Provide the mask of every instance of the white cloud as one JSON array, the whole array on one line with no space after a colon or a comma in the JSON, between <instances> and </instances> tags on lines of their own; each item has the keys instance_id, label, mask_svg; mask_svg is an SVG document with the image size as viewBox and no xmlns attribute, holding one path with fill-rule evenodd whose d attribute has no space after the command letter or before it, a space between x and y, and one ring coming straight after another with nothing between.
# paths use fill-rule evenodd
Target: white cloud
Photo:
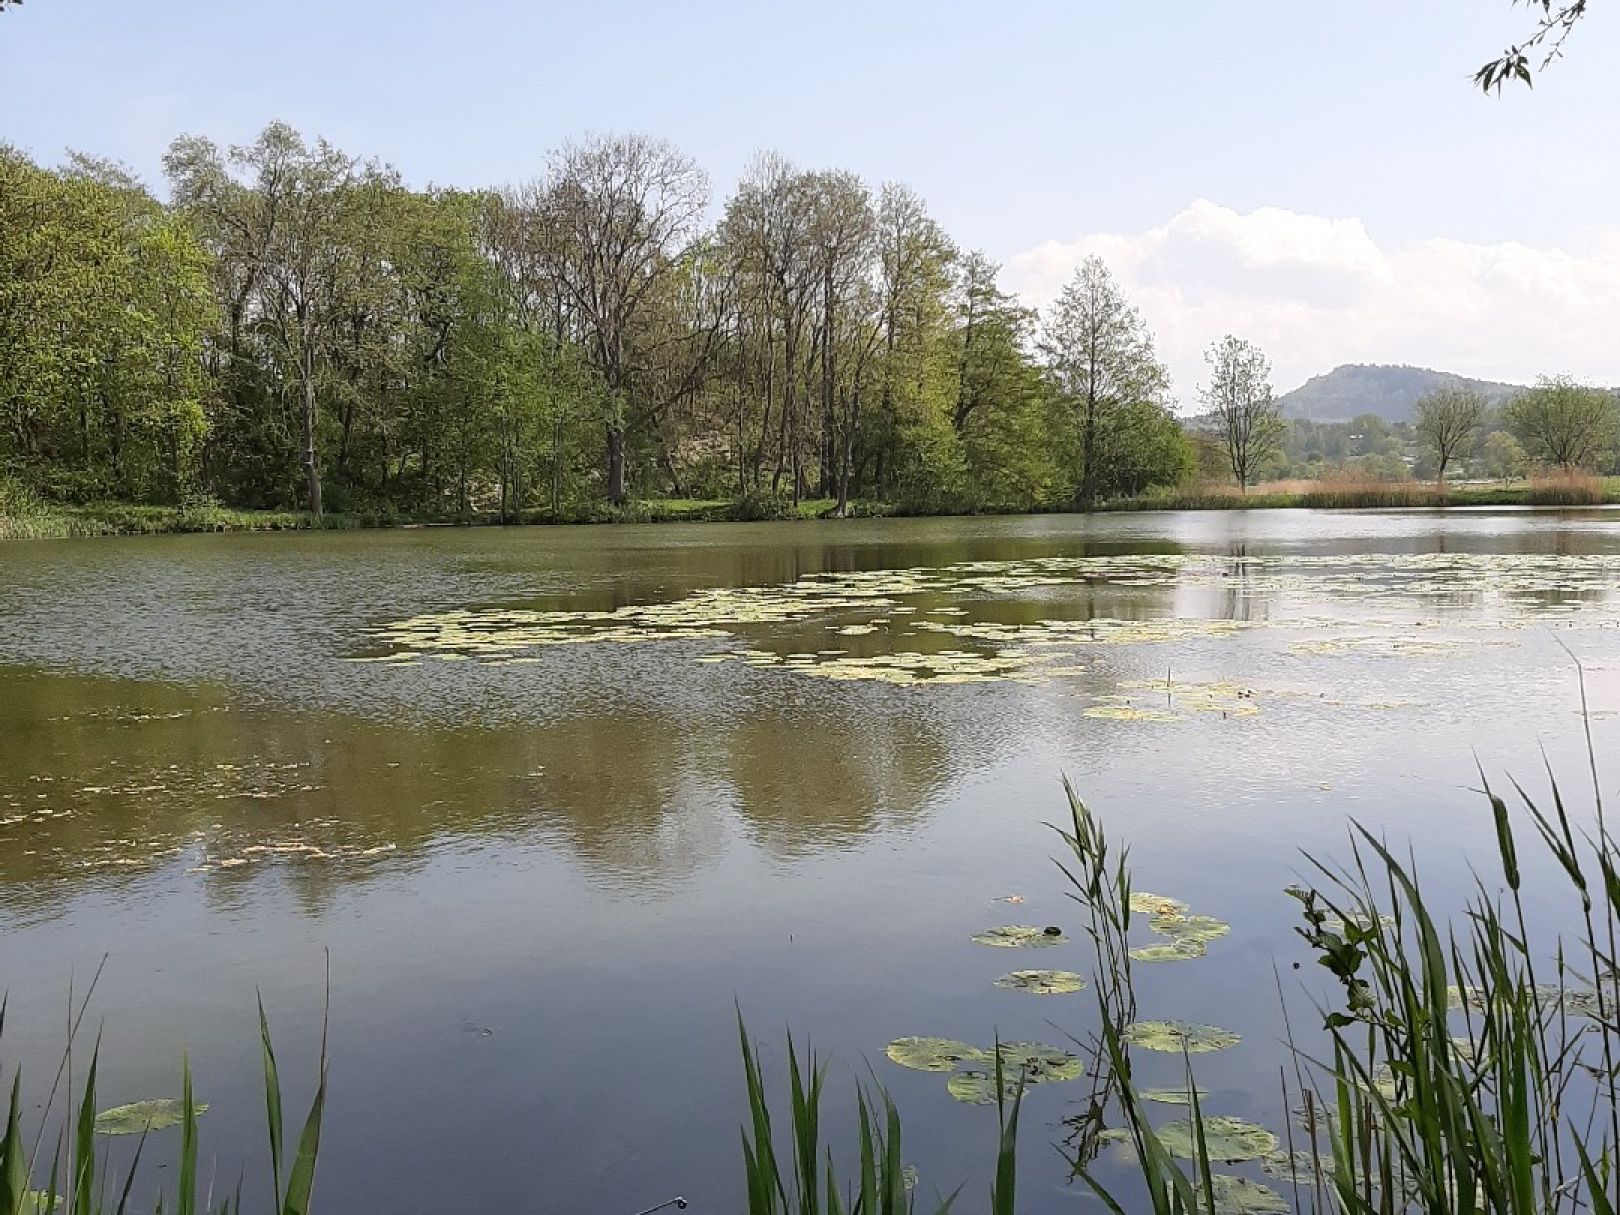
<instances>
[{"instance_id":1,"label":"white cloud","mask_svg":"<svg viewBox=\"0 0 1620 1215\"><path fill-rule=\"evenodd\" d=\"M1439 238L1383 246L1358 219L1321 217L1267 206L1245 214L1199 199L1165 224L1137 234L1095 233L1070 242L1047 242L1007 259L1003 282L1035 307L1050 302L1084 256L1096 253L1106 261L1153 328L1183 404L1192 404L1204 372L1202 351L1229 331L1259 343L1272 358L1276 388L1282 392L1341 363L1411 363L1488 379L1526 382L1543 373L1565 372L1605 384L1620 384L1620 226L1587 233L1576 250L1534 247L1514 242L1486 245Z\"/></svg>"}]
</instances>

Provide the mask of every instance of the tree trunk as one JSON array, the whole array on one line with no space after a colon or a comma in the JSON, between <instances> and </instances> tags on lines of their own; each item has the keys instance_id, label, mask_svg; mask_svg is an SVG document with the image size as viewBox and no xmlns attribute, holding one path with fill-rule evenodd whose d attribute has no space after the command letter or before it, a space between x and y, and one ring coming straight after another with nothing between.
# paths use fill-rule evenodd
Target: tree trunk
<instances>
[{"instance_id":1,"label":"tree trunk","mask_svg":"<svg viewBox=\"0 0 1620 1215\"><path fill-rule=\"evenodd\" d=\"M615 506L622 506L625 499L625 431L622 425L609 426L607 433L608 480L607 490L610 503Z\"/></svg>"},{"instance_id":2,"label":"tree trunk","mask_svg":"<svg viewBox=\"0 0 1620 1215\"><path fill-rule=\"evenodd\" d=\"M322 516L322 489L317 457L316 438L317 407L315 385L314 350L307 342L301 354L301 387L303 410L303 465L306 478L307 510L318 519Z\"/></svg>"},{"instance_id":3,"label":"tree trunk","mask_svg":"<svg viewBox=\"0 0 1620 1215\"><path fill-rule=\"evenodd\" d=\"M1082 510L1089 511L1094 507L1095 499L1097 412L1096 389L1088 387L1082 435L1082 456L1083 464L1079 504Z\"/></svg>"}]
</instances>

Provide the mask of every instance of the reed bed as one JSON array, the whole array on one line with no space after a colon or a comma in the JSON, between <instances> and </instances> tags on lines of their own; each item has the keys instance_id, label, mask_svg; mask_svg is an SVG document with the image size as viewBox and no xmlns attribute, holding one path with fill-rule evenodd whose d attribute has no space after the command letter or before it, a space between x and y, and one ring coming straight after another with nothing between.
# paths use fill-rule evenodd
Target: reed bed
<instances>
[{"instance_id":1,"label":"reed bed","mask_svg":"<svg viewBox=\"0 0 1620 1215\"><path fill-rule=\"evenodd\" d=\"M1291 1063L1280 1080L1284 1108L1298 1108L1302 1122L1285 1130L1291 1176L1287 1208L1298 1213L1349 1215L1614 1215L1620 1123L1620 848L1608 827L1594 759L1590 814L1578 824L1565 790L1552 775L1541 798L1514 783L1515 809L1480 777L1496 842L1497 877L1480 876L1458 926L1449 925L1423 892L1415 864L1360 827L1353 828L1348 866L1307 859L1317 880L1289 891L1300 901L1300 933L1337 981L1340 999L1318 1009L1323 1032L1309 1045L1289 1036ZM1166 1148L1134 1083L1123 1031L1137 1011L1126 939L1132 916L1129 852L1110 843L1097 818L1066 784L1070 815L1061 867L1087 917L1098 1023L1091 1036L1092 1097L1070 1122L1074 1172L1114 1215L1242 1215L1244 1189L1234 1205L1231 1177L1219 1176L1190 1055L1184 1058L1194 1150L1186 1167ZM912 1211L911 1201L894 1188L902 1125L891 1100L860 1095L859 1184L837 1197L830 1160L823 1185L811 1177L807 1162L824 1149L816 1137L820 1071L807 1087L796 1058L790 1075L793 1167L777 1164L766 1096L747 1035L743 1035L753 1138L744 1137L751 1215L813 1215L849 1211ZM1578 935L1546 949L1547 925L1533 922L1523 896L1519 840L1527 828L1557 863ZM1003 1104L990 1211L1010 1215L1015 1189L1018 1103ZM1114 1192L1094 1166L1105 1137L1126 1139L1137 1163L1129 1194Z\"/></svg>"},{"instance_id":2,"label":"reed bed","mask_svg":"<svg viewBox=\"0 0 1620 1215\"><path fill-rule=\"evenodd\" d=\"M281 1077L262 1000L258 1009L271 1173L269 1202L248 1202L239 1183L232 1192L216 1195L200 1182L198 1119L204 1107L195 1100L189 1062L182 1062L182 1096L179 1103L180 1148L171 1188L160 1184L149 1206L136 1192L145 1191L152 1178L142 1170L152 1126L142 1132L127 1171L117 1176L97 1143L99 1039L92 1045L76 1100L70 1092L53 1142L45 1138L65 1082L72 1089L77 1041L96 984L94 979L72 1022L67 1043L34 1138L28 1141L21 1120L21 1068L12 1069L8 1115L0 1139L0 1215L128 1215L140 1211L178 1215L240 1215L247 1210L266 1210L277 1215L308 1215L311 1206L327 1089L326 1031L323 1025L318 1085L297 1141L288 1155ZM6 1004L0 999L0 1038L3 1042Z\"/></svg>"}]
</instances>

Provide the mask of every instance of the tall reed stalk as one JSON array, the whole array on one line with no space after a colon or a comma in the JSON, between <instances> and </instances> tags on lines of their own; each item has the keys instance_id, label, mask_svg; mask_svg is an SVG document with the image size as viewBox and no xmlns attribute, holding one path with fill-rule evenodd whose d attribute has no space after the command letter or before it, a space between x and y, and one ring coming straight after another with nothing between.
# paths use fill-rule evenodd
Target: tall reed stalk
<instances>
[{"instance_id":1,"label":"tall reed stalk","mask_svg":"<svg viewBox=\"0 0 1620 1215\"><path fill-rule=\"evenodd\" d=\"M49 1154L40 1152L65 1075L67 1091L72 1093L75 1044L95 985L94 981L74 1015L71 1011L62 1061L40 1117L40 1128L31 1145L26 1144L21 1112L21 1068L11 1069L9 1109L0 1142L0 1215L126 1215L139 1209L187 1215L240 1215L246 1209L240 1189L216 1199L210 1187L200 1188L198 1118L201 1108L195 1098L189 1061L183 1061L179 1156L171 1198L160 1188L149 1209L131 1202L151 1131L142 1132L126 1174L115 1177L105 1153L97 1150L98 1078L101 1042L94 1043L71 1118L64 1119ZM261 999L259 1015L274 1201L267 1209L278 1215L306 1215L310 1208L325 1103L327 1070L326 1021L323 1017L319 1082L291 1162L284 1157L281 1080ZM4 1036L7 1003L0 999L0 1043Z\"/></svg>"}]
</instances>

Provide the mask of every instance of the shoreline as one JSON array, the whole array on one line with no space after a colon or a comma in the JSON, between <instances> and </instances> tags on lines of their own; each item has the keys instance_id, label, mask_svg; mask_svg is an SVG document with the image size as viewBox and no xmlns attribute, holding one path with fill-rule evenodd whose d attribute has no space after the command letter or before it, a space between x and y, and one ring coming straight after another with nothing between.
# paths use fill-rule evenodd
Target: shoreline
<instances>
[{"instance_id":1,"label":"shoreline","mask_svg":"<svg viewBox=\"0 0 1620 1215\"><path fill-rule=\"evenodd\" d=\"M797 522L836 518L831 500L806 500L798 508L763 514L745 502L721 500L655 499L558 517L539 510L504 519L493 513L458 516L401 516L379 512L331 512L317 519L306 512L208 507L200 510L114 502L69 506L45 506L25 514L0 514L0 541L184 534L498 526L529 527L660 523ZM965 518L1022 515L1104 514L1161 511L1329 510L1526 508L1586 509L1620 505L1620 478L1607 478L1600 492L1566 492L1528 484L1448 487L1445 491L1412 483L1282 492L1258 490L1242 495L1230 490L1152 494L1102 503L1092 511L979 509L916 511L878 502L856 502L844 518Z\"/></svg>"}]
</instances>

